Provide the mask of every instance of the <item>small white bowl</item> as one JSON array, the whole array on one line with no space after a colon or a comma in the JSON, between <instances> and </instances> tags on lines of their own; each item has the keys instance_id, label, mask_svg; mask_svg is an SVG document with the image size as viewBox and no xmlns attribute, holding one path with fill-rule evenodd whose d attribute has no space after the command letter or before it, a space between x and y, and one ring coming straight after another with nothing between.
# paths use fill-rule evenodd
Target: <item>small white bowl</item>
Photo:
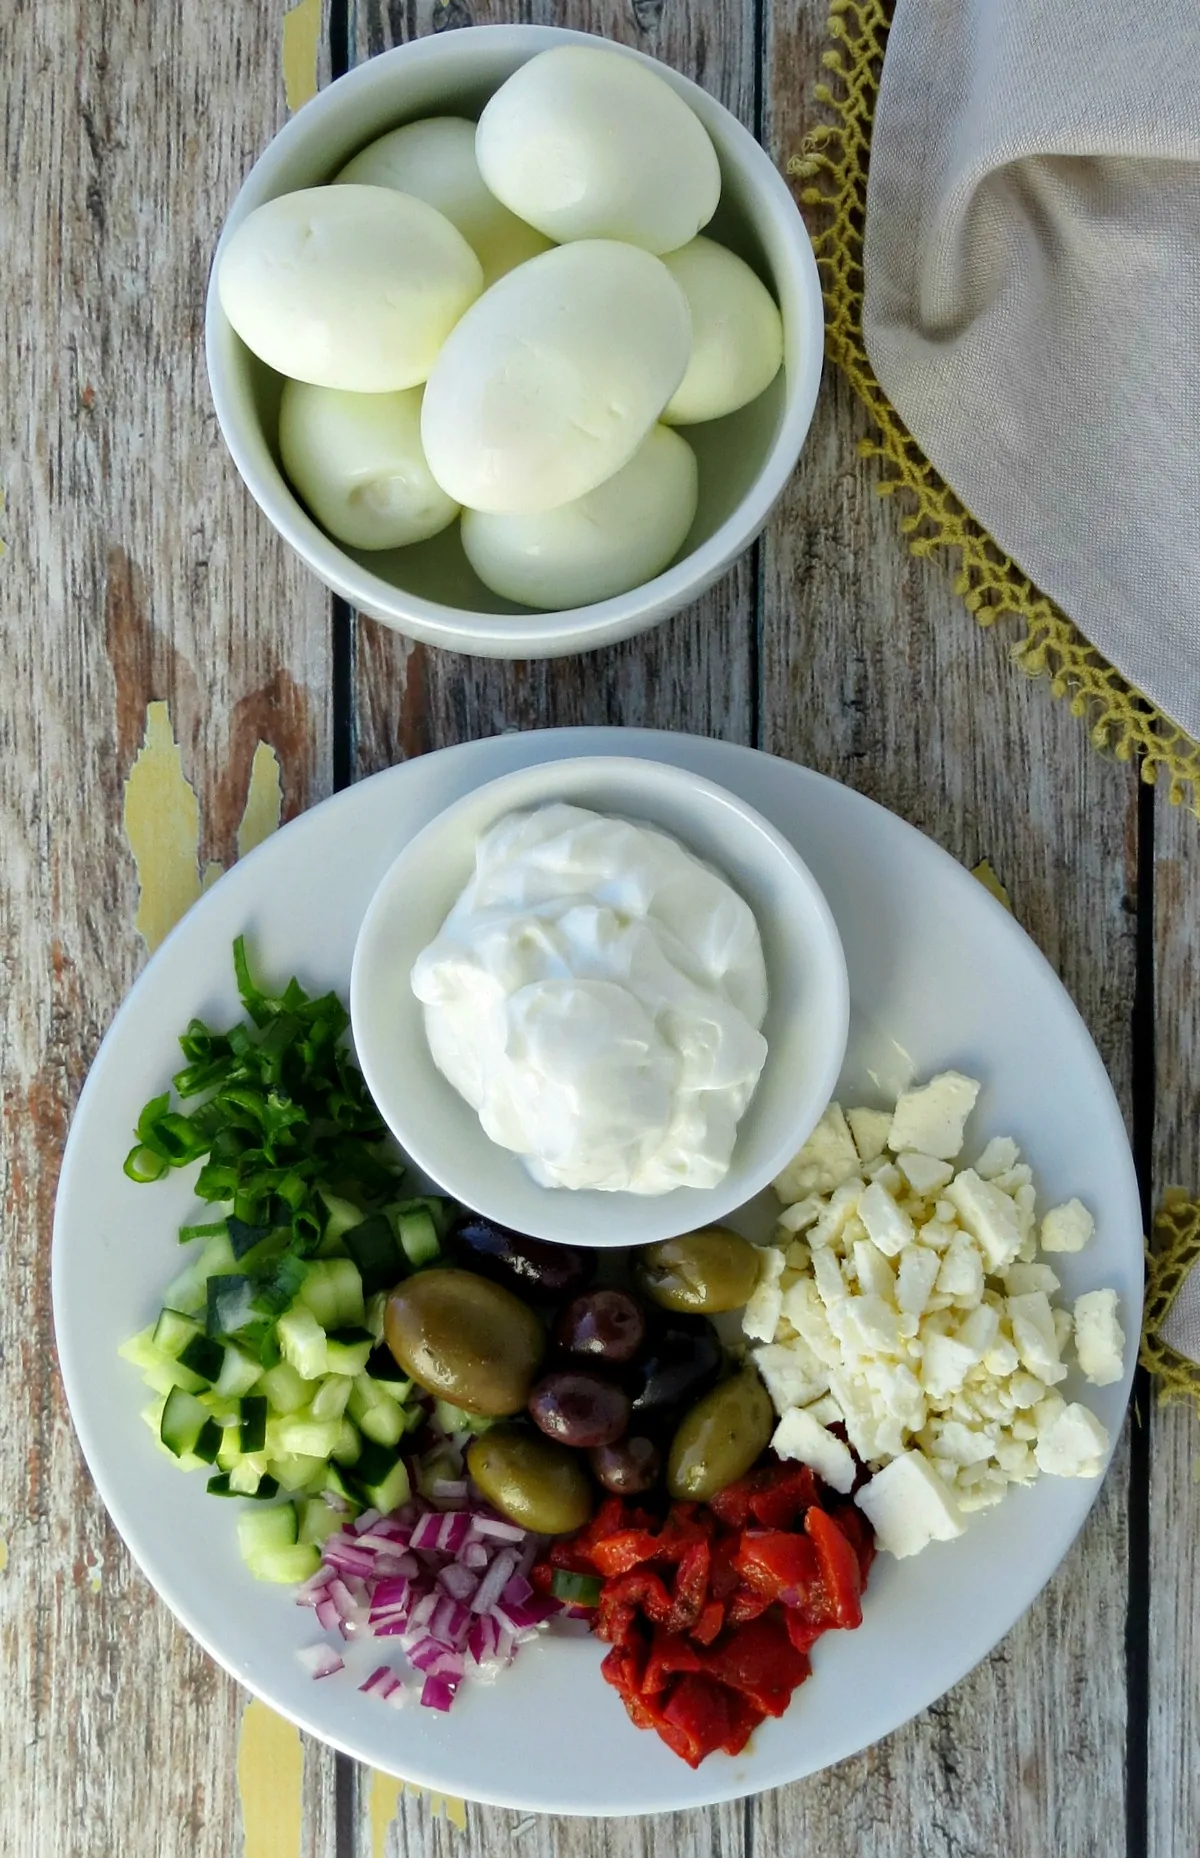
<instances>
[{"instance_id":1,"label":"small white bowl","mask_svg":"<svg viewBox=\"0 0 1200 1858\"><path fill-rule=\"evenodd\" d=\"M849 1007L847 969L838 930L823 893L798 854L776 830L735 795L682 769L630 758L595 757L546 763L500 778L448 808L407 844L376 891L359 932L351 972L350 1004L354 1043L367 1084L386 1122L410 1158L448 1193L468 1207L529 1236L596 1247L650 1243L721 1219L766 1187L811 1133L835 1088L848 1037ZM739 1126L731 1167L719 1185L709 1190L681 1188L660 1196L548 1189L533 1182L519 1158L487 1138L475 1113L437 1069L427 1046L422 1008L411 990L410 975L416 956L433 939L474 870L476 846L482 834L505 814L562 800L664 829L728 878L756 914L766 961L770 1002L763 1027L769 1053L757 1089Z\"/></svg>"},{"instance_id":2,"label":"small white bowl","mask_svg":"<svg viewBox=\"0 0 1200 1858\"><path fill-rule=\"evenodd\" d=\"M406 43L356 68L310 101L268 145L237 196L219 243L206 305L206 358L214 405L229 451L250 492L275 528L328 587L360 610L424 643L482 656L505 658L549 657L588 650L641 633L698 598L756 538L792 474L810 425L822 371L823 304L811 243L787 186L769 157L744 127L707 92L656 60L618 45L611 49L649 65L689 103L711 135L722 169L722 202L708 232L735 249L768 281L782 310L785 340L784 368L760 399L726 419L682 429L700 461L700 507L680 556L653 580L623 595L564 612L533 612L498 598L476 578L462 549L457 523L433 541L386 553L348 551L325 535L294 495L278 463L277 428L281 378L255 359L236 336L220 305L214 279L224 243L249 212L278 195L329 181L360 148L394 126L439 112L477 116L487 98L529 57L561 43L608 44L590 35L537 26L508 25L447 31Z\"/></svg>"}]
</instances>

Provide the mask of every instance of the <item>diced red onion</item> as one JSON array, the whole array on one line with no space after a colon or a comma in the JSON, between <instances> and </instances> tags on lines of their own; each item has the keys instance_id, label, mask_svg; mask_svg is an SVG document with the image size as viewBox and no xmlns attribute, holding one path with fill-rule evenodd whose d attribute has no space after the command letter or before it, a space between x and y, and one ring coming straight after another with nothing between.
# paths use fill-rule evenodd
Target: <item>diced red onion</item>
<instances>
[{"instance_id":1,"label":"diced red onion","mask_svg":"<svg viewBox=\"0 0 1200 1858\"><path fill-rule=\"evenodd\" d=\"M344 1661L336 1649L324 1643L318 1643L300 1649L297 1653L298 1660L314 1679L330 1676L344 1669Z\"/></svg>"},{"instance_id":2,"label":"diced red onion","mask_svg":"<svg viewBox=\"0 0 1200 1858\"><path fill-rule=\"evenodd\" d=\"M425 1680L420 1699L422 1706L442 1712L449 1711L453 1703L457 1685L453 1682L442 1677L430 1675Z\"/></svg>"},{"instance_id":3,"label":"diced red onion","mask_svg":"<svg viewBox=\"0 0 1200 1858\"><path fill-rule=\"evenodd\" d=\"M475 1572L479 1572L487 1568L491 1559L491 1552L484 1541L471 1539L466 1543L459 1557L459 1563Z\"/></svg>"},{"instance_id":4,"label":"diced red onion","mask_svg":"<svg viewBox=\"0 0 1200 1858\"><path fill-rule=\"evenodd\" d=\"M359 1688L364 1694L381 1694L385 1696L400 1682L390 1666L384 1665L376 1668Z\"/></svg>"},{"instance_id":5,"label":"diced red onion","mask_svg":"<svg viewBox=\"0 0 1200 1858\"><path fill-rule=\"evenodd\" d=\"M431 1492L434 1501L455 1504L461 1504L467 1502L469 1491L467 1480L439 1478L432 1483Z\"/></svg>"},{"instance_id":6,"label":"diced red onion","mask_svg":"<svg viewBox=\"0 0 1200 1858\"><path fill-rule=\"evenodd\" d=\"M332 1599L325 1597L317 1602L315 1609L317 1619L322 1628L327 1631L340 1629L341 1618Z\"/></svg>"},{"instance_id":7,"label":"diced red onion","mask_svg":"<svg viewBox=\"0 0 1200 1858\"><path fill-rule=\"evenodd\" d=\"M501 1598L506 1606L518 1605L529 1599L533 1592L532 1587L527 1579L518 1573L513 1575L504 1588Z\"/></svg>"},{"instance_id":8,"label":"diced red onion","mask_svg":"<svg viewBox=\"0 0 1200 1858\"><path fill-rule=\"evenodd\" d=\"M506 1549L498 1553L482 1579L471 1603L472 1611L479 1613L487 1613L493 1608L514 1572L516 1556L512 1550Z\"/></svg>"},{"instance_id":9,"label":"diced red onion","mask_svg":"<svg viewBox=\"0 0 1200 1858\"><path fill-rule=\"evenodd\" d=\"M381 1512L375 1509L367 1509L356 1518L353 1524L354 1534L359 1535L368 1533L376 1523L382 1520Z\"/></svg>"},{"instance_id":10,"label":"diced red onion","mask_svg":"<svg viewBox=\"0 0 1200 1858\"><path fill-rule=\"evenodd\" d=\"M396 1607L408 1608L412 1597L412 1585L408 1578L402 1576L382 1578L372 1585L370 1601L372 1617L377 1612L383 1612Z\"/></svg>"},{"instance_id":11,"label":"diced red onion","mask_svg":"<svg viewBox=\"0 0 1200 1858\"><path fill-rule=\"evenodd\" d=\"M296 1594L295 1599L297 1605L313 1607L322 1595L329 1582L333 1577L334 1570L327 1565L323 1565L318 1571L301 1585Z\"/></svg>"},{"instance_id":12,"label":"diced red onion","mask_svg":"<svg viewBox=\"0 0 1200 1858\"><path fill-rule=\"evenodd\" d=\"M478 1538L489 1538L499 1541L515 1543L524 1542L527 1532L520 1526L486 1514L476 1513L471 1518L471 1533Z\"/></svg>"},{"instance_id":13,"label":"diced red onion","mask_svg":"<svg viewBox=\"0 0 1200 1858\"><path fill-rule=\"evenodd\" d=\"M437 1581L457 1601L469 1601L479 1586L479 1576L469 1567L460 1562L451 1562L438 1572Z\"/></svg>"}]
</instances>

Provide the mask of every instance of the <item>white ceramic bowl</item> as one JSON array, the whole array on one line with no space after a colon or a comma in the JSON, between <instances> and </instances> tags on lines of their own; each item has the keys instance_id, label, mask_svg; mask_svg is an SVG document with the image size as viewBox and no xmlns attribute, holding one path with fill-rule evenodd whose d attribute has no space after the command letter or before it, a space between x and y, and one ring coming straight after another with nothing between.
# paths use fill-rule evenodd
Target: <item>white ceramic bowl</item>
<instances>
[{"instance_id":1,"label":"white ceramic bowl","mask_svg":"<svg viewBox=\"0 0 1200 1858\"><path fill-rule=\"evenodd\" d=\"M351 975L350 1002L354 1043L368 1086L386 1122L411 1159L453 1197L501 1223L531 1236L598 1247L648 1243L721 1219L765 1188L807 1138L833 1093L845 1051L850 1017L847 969L837 926L823 894L803 861L777 830L733 794L680 768L631 758L597 757L553 762L504 776L448 808L406 845L375 893L359 932ZM437 1070L426 1042L422 1008L410 989L414 959L434 937L473 871L479 836L509 812L563 800L662 828L727 877L755 913L763 943L769 986L766 1065L739 1128L731 1168L713 1190L681 1189L658 1196L542 1188L531 1179L520 1159L485 1136L476 1114Z\"/></svg>"},{"instance_id":2,"label":"white ceramic bowl","mask_svg":"<svg viewBox=\"0 0 1200 1858\"><path fill-rule=\"evenodd\" d=\"M824 319L817 270L806 231L785 182L751 134L708 93L667 67L625 47L613 49L651 65L693 107L714 141L724 178L721 204L708 232L734 248L767 279L781 307L785 334L785 366L765 395L725 420L685 428L700 460L700 507L680 556L659 577L626 594L566 612L537 613L513 605L486 590L466 562L456 525L431 542L384 553L348 551L327 537L292 493L279 465L276 434L281 378L256 360L233 333L210 280L206 324L207 367L218 420L238 470L270 522L327 586L360 610L420 641L477 655L510 658L545 657L587 650L638 634L698 598L752 542L787 484L809 428L821 375ZM592 36L545 27L512 25L454 30L411 41L362 65L321 92L275 137L254 167L234 203L217 250L252 209L281 194L328 181L363 146L391 127L435 113L477 114L488 97L512 72L538 52L566 42L596 43Z\"/></svg>"}]
</instances>

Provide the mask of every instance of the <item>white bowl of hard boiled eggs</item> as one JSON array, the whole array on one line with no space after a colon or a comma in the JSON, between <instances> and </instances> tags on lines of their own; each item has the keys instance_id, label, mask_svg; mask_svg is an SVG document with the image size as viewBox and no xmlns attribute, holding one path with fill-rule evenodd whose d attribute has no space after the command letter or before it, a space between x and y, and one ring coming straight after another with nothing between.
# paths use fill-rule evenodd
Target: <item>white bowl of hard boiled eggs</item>
<instances>
[{"instance_id":1,"label":"white bowl of hard boiled eggs","mask_svg":"<svg viewBox=\"0 0 1200 1858\"><path fill-rule=\"evenodd\" d=\"M480 655L520 658L584 651L641 632L698 597L755 538L792 472L809 426L820 379L823 323L812 247L784 181L751 135L711 96L656 61L592 36L536 26L456 30L411 42L356 69L309 102L268 147L241 190L218 245L207 307L207 360L216 411L235 464L270 521L333 592L416 640Z\"/></svg>"}]
</instances>

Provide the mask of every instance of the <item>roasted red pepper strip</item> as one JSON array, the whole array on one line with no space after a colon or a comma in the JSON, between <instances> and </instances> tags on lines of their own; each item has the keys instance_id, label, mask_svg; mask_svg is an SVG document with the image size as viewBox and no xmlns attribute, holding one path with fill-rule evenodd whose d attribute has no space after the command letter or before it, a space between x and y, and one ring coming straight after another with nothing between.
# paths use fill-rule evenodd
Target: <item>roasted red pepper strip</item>
<instances>
[{"instance_id":1,"label":"roasted red pepper strip","mask_svg":"<svg viewBox=\"0 0 1200 1858\"><path fill-rule=\"evenodd\" d=\"M810 1592L819 1572L818 1556L812 1542L804 1537L778 1529L744 1531L734 1564L747 1583L772 1600L779 1599L786 1605L799 1605Z\"/></svg>"},{"instance_id":2,"label":"roasted red pepper strip","mask_svg":"<svg viewBox=\"0 0 1200 1858\"><path fill-rule=\"evenodd\" d=\"M606 1540L595 1544L590 1551L590 1559L596 1571L605 1576L621 1575L638 1565L655 1558L658 1554L659 1545L656 1537L643 1529L623 1529L613 1534Z\"/></svg>"},{"instance_id":3,"label":"roasted red pepper strip","mask_svg":"<svg viewBox=\"0 0 1200 1858\"><path fill-rule=\"evenodd\" d=\"M690 1632L698 1622L707 1601L711 1556L708 1540L701 1536L685 1550L679 1562L671 1610L666 1623L669 1630L678 1633Z\"/></svg>"},{"instance_id":4,"label":"roasted red pepper strip","mask_svg":"<svg viewBox=\"0 0 1200 1858\"><path fill-rule=\"evenodd\" d=\"M796 1529L801 1526L805 1512L811 1505L819 1503L819 1490L815 1475L808 1466L780 1465L751 1475L758 1479L758 1486L750 1497L750 1511L752 1518L766 1529Z\"/></svg>"},{"instance_id":5,"label":"roasted red pepper strip","mask_svg":"<svg viewBox=\"0 0 1200 1858\"><path fill-rule=\"evenodd\" d=\"M832 1607L835 1625L846 1629L857 1628L862 1622L860 1566L856 1552L834 1519L814 1504L805 1515L805 1528L814 1545L820 1565L823 1585Z\"/></svg>"},{"instance_id":6,"label":"roasted red pepper strip","mask_svg":"<svg viewBox=\"0 0 1200 1858\"><path fill-rule=\"evenodd\" d=\"M688 1638L678 1633L661 1630L655 1633L641 1686L643 1696L650 1697L666 1689L673 1675L702 1672L703 1667L699 1653Z\"/></svg>"},{"instance_id":7,"label":"roasted red pepper strip","mask_svg":"<svg viewBox=\"0 0 1200 1858\"><path fill-rule=\"evenodd\" d=\"M721 1631L725 1623L725 1606L720 1600L711 1600L705 1606L696 1625L692 1629L691 1637L699 1644L706 1646L711 1644Z\"/></svg>"}]
</instances>

